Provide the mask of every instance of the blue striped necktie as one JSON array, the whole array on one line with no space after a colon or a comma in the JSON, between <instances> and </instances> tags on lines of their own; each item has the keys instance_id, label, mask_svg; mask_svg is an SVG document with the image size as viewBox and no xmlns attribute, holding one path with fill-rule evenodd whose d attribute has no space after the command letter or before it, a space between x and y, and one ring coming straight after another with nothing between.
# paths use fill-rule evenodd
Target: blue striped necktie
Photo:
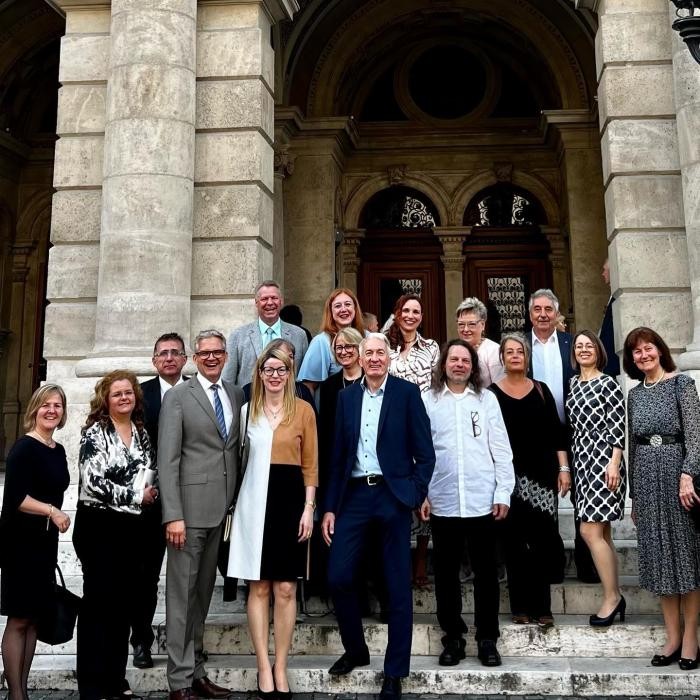
<instances>
[{"instance_id":1,"label":"blue striped necktie","mask_svg":"<svg viewBox=\"0 0 700 700\"><path fill-rule=\"evenodd\" d=\"M226 425L225 423L223 407L218 393L219 387L217 384L213 384L211 388L214 393L214 405L217 421L224 440L227 440L228 436Z\"/></svg>"}]
</instances>

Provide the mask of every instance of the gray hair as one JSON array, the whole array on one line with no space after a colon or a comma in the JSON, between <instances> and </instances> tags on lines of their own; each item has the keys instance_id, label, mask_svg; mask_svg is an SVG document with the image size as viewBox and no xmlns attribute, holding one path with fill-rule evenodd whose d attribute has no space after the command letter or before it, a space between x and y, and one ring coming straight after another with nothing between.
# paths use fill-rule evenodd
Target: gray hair
<instances>
[{"instance_id":1,"label":"gray hair","mask_svg":"<svg viewBox=\"0 0 700 700\"><path fill-rule=\"evenodd\" d=\"M534 300L537 298L544 297L550 300L554 308L557 313L559 312L559 301L558 299L551 289L544 288L538 290L531 295L529 301L528 310L531 311L534 305Z\"/></svg>"},{"instance_id":2,"label":"gray hair","mask_svg":"<svg viewBox=\"0 0 700 700\"><path fill-rule=\"evenodd\" d=\"M366 334L360 343L359 348L359 353L363 355L366 345L367 341L372 339L381 340L386 346L387 351L390 352L391 350L389 339L382 333L374 332Z\"/></svg>"},{"instance_id":3,"label":"gray hair","mask_svg":"<svg viewBox=\"0 0 700 700\"><path fill-rule=\"evenodd\" d=\"M227 345L225 336L219 331L215 329L207 329L199 332L194 339L193 343L194 353L198 352L198 347L200 342L205 339L212 338L217 338L222 341L223 349L226 350L226 345Z\"/></svg>"},{"instance_id":4,"label":"gray hair","mask_svg":"<svg viewBox=\"0 0 700 700\"><path fill-rule=\"evenodd\" d=\"M504 364L504 349L507 341L513 341L518 343L522 346L524 353L526 369L529 367L530 359L530 345L524 335L519 332L509 332L502 335L499 347L499 358L503 366Z\"/></svg>"},{"instance_id":5,"label":"gray hair","mask_svg":"<svg viewBox=\"0 0 700 700\"><path fill-rule=\"evenodd\" d=\"M477 297L467 297L458 305L456 312L456 318L458 319L464 313L472 312L477 314L481 320L486 321L487 317L487 309L483 302L481 302Z\"/></svg>"},{"instance_id":6,"label":"gray hair","mask_svg":"<svg viewBox=\"0 0 700 700\"><path fill-rule=\"evenodd\" d=\"M280 284L276 281L271 279L269 280L264 280L258 284L255 288L254 294L254 298L257 300L260 290L264 287L275 287L279 292L281 298L283 296L282 291Z\"/></svg>"}]
</instances>

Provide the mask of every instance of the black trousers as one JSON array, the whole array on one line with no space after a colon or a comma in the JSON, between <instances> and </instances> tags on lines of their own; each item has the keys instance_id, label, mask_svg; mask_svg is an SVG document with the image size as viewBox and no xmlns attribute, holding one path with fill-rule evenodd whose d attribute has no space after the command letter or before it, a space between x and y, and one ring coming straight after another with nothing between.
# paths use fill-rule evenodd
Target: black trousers
<instances>
[{"instance_id":1,"label":"black trousers","mask_svg":"<svg viewBox=\"0 0 700 700\"><path fill-rule=\"evenodd\" d=\"M476 640L495 640L500 636L498 619L500 591L497 567L497 524L491 514L485 516L469 518L430 516L433 540L433 563L435 578L435 592L438 622L449 639L460 638L468 629L462 618L462 591L460 579L461 554L466 543L474 576L474 619L476 630Z\"/></svg>"},{"instance_id":2,"label":"black trousers","mask_svg":"<svg viewBox=\"0 0 700 700\"><path fill-rule=\"evenodd\" d=\"M77 659L76 664L78 687L81 700L93 700L117 696L128 687L125 680L131 612L135 603L137 585L134 562L138 555L142 534L142 517L114 511L79 505L75 519L73 543L83 571L83 598L77 624Z\"/></svg>"},{"instance_id":3,"label":"black trousers","mask_svg":"<svg viewBox=\"0 0 700 700\"><path fill-rule=\"evenodd\" d=\"M157 605L159 578L166 547L164 528L161 521L162 511L160 501L156 501L154 504L145 508L142 516L143 532L141 543L143 555L139 561L134 563L134 573L138 588L134 606L130 612L131 637L130 641L132 646L141 645L150 649L155 638L152 625L153 619Z\"/></svg>"},{"instance_id":4,"label":"black trousers","mask_svg":"<svg viewBox=\"0 0 700 700\"><path fill-rule=\"evenodd\" d=\"M563 546L558 531L558 523L554 518L543 512L536 511L513 496L508 516L503 524L503 543L505 552L511 612L520 615L527 615L534 618L551 615L550 579L556 578L556 559Z\"/></svg>"}]
</instances>

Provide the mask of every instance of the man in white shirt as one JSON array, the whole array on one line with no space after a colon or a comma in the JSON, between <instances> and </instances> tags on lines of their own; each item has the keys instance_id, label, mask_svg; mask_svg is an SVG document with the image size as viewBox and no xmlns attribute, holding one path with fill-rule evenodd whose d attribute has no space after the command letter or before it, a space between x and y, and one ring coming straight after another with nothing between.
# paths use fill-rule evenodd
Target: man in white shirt
<instances>
[{"instance_id":1,"label":"man in white shirt","mask_svg":"<svg viewBox=\"0 0 700 700\"><path fill-rule=\"evenodd\" d=\"M559 300L550 289L540 289L531 296L529 304L530 319L532 323L531 345L532 344L530 375L533 379L546 383L554 398L561 423L566 425L565 404L569 391L571 379L575 374L571 360L572 335L556 330L556 323L559 312ZM579 521L576 521L574 559L579 580L588 583L596 583L600 581L589 550L579 533ZM575 489L572 484L571 498L575 504Z\"/></svg>"},{"instance_id":2,"label":"man in white shirt","mask_svg":"<svg viewBox=\"0 0 700 700\"><path fill-rule=\"evenodd\" d=\"M130 642L133 648L133 666L143 669L154 667L150 649L154 640L152 622L156 607L160 572L165 551L165 538L161 518L161 502L157 500L143 512L144 538L142 545L147 552L142 569L136 572L136 579L143 588L142 594L137 597L137 605L131 610L131 635ZM153 462L155 465L157 454L158 424L162 399L166 392L172 387L183 382L182 371L187 360L184 341L178 333L172 332L161 335L155 342L152 360L157 376L140 384L143 395L144 426L149 436L153 452Z\"/></svg>"},{"instance_id":3,"label":"man in white shirt","mask_svg":"<svg viewBox=\"0 0 700 700\"><path fill-rule=\"evenodd\" d=\"M474 574L474 607L478 657L484 666L496 666L502 663L496 645L499 634L498 616L500 592L496 559L497 521L506 518L515 481L511 448L496 395L483 389L476 351L464 340L451 340L442 348L438 374L430 391L423 393L423 399L431 425L432 438L436 454L436 465L430 484L428 496L421 509L423 520L430 518L433 538L433 557L438 621L446 635L442 639L444 648L439 658L440 665L451 666L465 658L465 642L463 635L468 630L461 616L462 600L459 576L461 553L466 542Z\"/></svg>"}]
</instances>

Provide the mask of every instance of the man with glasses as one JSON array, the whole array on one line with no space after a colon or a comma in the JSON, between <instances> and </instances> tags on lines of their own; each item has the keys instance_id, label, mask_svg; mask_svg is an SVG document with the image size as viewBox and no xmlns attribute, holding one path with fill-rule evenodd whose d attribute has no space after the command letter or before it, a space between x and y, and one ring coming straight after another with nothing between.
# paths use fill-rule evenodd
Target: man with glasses
<instances>
[{"instance_id":1,"label":"man with glasses","mask_svg":"<svg viewBox=\"0 0 700 700\"><path fill-rule=\"evenodd\" d=\"M503 520L508 512L515 480L510 443L497 399L493 393L484 389L476 350L464 340L455 339L443 346L431 389L422 395L431 426L436 462L427 498L420 509L423 520L430 519L433 539L433 559L438 622L446 635L442 637L443 650L439 658L439 665L454 666L465 657L467 627L462 618L462 597L460 581L461 554L466 542L474 575L474 615L479 659L484 666L499 666L502 660L495 644L500 634L498 620L500 591L496 557L497 521Z\"/></svg>"},{"instance_id":2,"label":"man with glasses","mask_svg":"<svg viewBox=\"0 0 700 700\"><path fill-rule=\"evenodd\" d=\"M259 354L271 341L282 339L288 341L294 347L296 367L300 367L309 344L305 331L301 328L281 320L280 315L283 304L283 297L279 284L273 280L265 280L256 287L254 299L257 316L256 320L238 328L231 333L228 340L229 357L222 378L239 386L247 385L252 381L255 365Z\"/></svg>"},{"instance_id":3,"label":"man with glasses","mask_svg":"<svg viewBox=\"0 0 700 700\"><path fill-rule=\"evenodd\" d=\"M131 613L131 644L133 648L133 666L142 669L154 667L150 649L154 640L152 622L156 607L160 572L165 551L165 542L160 501L156 500L153 504L144 510L144 540L141 544L148 554L143 558L143 567L137 573L137 578L142 585L143 591ZM173 332L161 335L156 341L152 361L157 373L156 377L141 383L144 406L144 426L149 436L154 453L153 460L155 465L157 456L158 424L162 400L168 390L188 378L181 376L187 359L183 338L178 334Z\"/></svg>"},{"instance_id":4,"label":"man with glasses","mask_svg":"<svg viewBox=\"0 0 700 700\"><path fill-rule=\"evenodd\" d=\"M167 674L171 700L187 700L193 695L205 698L226 698L232 691L216 685L207 678L204 665L203 642L204 624L214 587L219 549L225 516L233 500L239 467L239 419L243 398L242 391L220 377L227 358L225 337L217 330L199 332L194 342L194 360L198 371L195 376L168 391L164 398L159 421L158 465L167 548L166 625L168 659Z\"/></svg>"}]
</instances>

